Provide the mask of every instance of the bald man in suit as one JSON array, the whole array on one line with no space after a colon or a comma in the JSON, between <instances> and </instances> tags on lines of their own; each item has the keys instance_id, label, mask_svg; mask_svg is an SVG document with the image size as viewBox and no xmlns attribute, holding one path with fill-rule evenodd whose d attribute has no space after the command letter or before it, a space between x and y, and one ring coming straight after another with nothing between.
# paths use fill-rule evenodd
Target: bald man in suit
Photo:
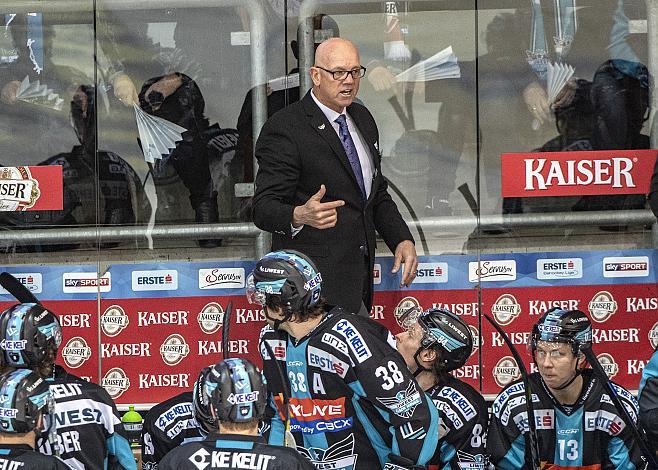
<instances>
[{"instance_id":1,"label":"bald man in suit","mask_svg":"<svg viewBox=\"0 0 658 470\"><path fill-rule=\"evenodd\" d=\"M333 38L322 43L316 51L315 64L310 70L313 87L302 99L272 116L265 124L256 145L256 156L259 165L254 200L254 222L259 228L273 233L272 249L293 249L303 252L314 260L323 278L322 293L330 304L342 306L348 311L368 314L372 305L373 269L377 231L396 257L392 273L397 273L403 265L400 287L409 285L416 275L417 259L413 238L389 193L387 183L381 172L377 126L371 114L363 105L354 102L365 69L361 66L358 50L349 40Z\"/></svg>"}]
</instances>

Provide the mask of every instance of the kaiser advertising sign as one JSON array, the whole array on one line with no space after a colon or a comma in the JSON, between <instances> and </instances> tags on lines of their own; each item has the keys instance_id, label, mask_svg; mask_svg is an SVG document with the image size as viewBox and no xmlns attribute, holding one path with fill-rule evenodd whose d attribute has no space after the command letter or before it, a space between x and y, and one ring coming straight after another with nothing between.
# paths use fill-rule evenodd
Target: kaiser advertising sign
<instances>
[{"instance_id":1,"label":"kaiser advertising sign","mask_svg":"<svg viewBox=\"0 0 658 470\"><path fill-rule=\"evenodd\" d=\"M63 210L63 180L62 167L58 165L51 166L34 166L0 167L0 211L54 210Z\"/></svg>"},{"instance_id":2,"label":"kaiser advertising sign","mask_svg":"<svg viewBox=\"0 0 658 470\"><path fill-rule=\"evenodd\" d=\"M507 153L501 155L502 173L502 197L573 196L627 194L647 194L658 150L625 150L525 153Z\"/></svg>"}]
</instances>

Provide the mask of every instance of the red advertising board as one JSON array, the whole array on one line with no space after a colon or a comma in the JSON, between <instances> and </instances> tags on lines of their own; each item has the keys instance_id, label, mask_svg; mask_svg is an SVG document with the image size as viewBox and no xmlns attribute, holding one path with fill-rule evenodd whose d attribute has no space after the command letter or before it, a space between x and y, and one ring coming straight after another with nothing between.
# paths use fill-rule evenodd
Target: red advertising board
<instances>
[{"instance_id":1,"label":"red advertising board","mask_svg":"<svg viewBox=\"0 0 658 470\"><path fill-rule=\"evenodd\" d=\"M63 210L63 178L62 167L58 165L51 166L34 166L0 167L0 211L52 210Z\"/></svg>"},{"instance_id":2,"label":"red advertising board","mask_svg":"<svg viewBox=\"0 0 658 470\"><path fill-rule=\"evenodd\" d=\"M658 150L618 150L532 153L506 153L501 155L502 175L502 197L508 197L574 196L593 195L636 194L647 194Z\"/></svg>"}]
</instances>

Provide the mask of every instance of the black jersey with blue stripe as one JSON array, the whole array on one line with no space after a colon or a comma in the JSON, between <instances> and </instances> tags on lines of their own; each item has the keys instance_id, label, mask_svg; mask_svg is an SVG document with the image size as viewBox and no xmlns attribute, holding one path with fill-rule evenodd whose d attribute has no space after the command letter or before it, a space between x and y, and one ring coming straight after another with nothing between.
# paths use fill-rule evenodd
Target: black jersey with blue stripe
<instances>
[{"instance_id":1,"label":"black jersey with blue stripe","mask_svg":"<svg viewBox=\"0 0 658 470\"><path fill-rule=\"evenodd\" d=\"M0 469L7 470L67 470L70 468L60 460L53 456L41 454L26 444L0 444Z\"/></svg>"},{"instance_id":2,"label":"black jersey with blue stripe","mask_svg":"<svg viewBox=\"0 0 658 470\"><path fill-rule=\"evenodd\" d=\"M643 370L641 381L639 385L638 395L640 411L640 419L648 437L650 446L658 453L658 350L656 350L649 361L645 366Z\"/></svg>"},{"instance_id":3,"label":"black jersey with blue stripe","mask_svg":"<svg viewBox=\"0 0 658 470\"><path fill-rule=\"evenodd\" d=\"M558 469L604 470L622 469L626 470L645 469L647 464L634 438L631 426L619 413L612 402L607 389L591 369L583 370L583 387L580 397L573 406L565 407L559 403L545 385L539 373L531 374L529 378L533 394L534 413L539 443L542 468ZM522 381L516 381L505 388L498 396L492 406L492 415L488 433L487 450L497 470L532 468L530 452L526 452L529 429L525 400L525 389ZM638 405L634 397L623 387L613 384L617 394L636 423L638 415Z\"/></svg>"},{"instance_id":4,"label":"black jersey with blue stripe","mask_svg":"<svg viewBox=\"0 0 658 470\"><path fill-rule=\"evenodd\" d=\"M383 467L389 460L389 454L400 455L412 463L424 465L435 452L438 438L438 411L409 372L403 359L394 347L395 342L390 332L380 324L367 318L346 313L337 308L327 314L312 332L297 341L283 332L266 327L261 334L261 350L273 414L269 436L269 443L280 444L283 440L285 410L280 395L283 389L276 362L285 370L291 393L290 405L291 429L299 451L307 455L317 468L366 470ZM263 342L268 343L275 357L271 358Z\"/></svg>"}]
</instances>

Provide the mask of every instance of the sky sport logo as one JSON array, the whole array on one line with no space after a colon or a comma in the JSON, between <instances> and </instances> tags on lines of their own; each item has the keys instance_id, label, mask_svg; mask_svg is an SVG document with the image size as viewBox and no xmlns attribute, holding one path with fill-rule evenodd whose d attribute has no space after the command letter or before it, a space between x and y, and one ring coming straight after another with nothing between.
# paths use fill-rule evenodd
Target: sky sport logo
<instances>
[{"instance_id":1,"label":"sky sport logo","mask_svg":"<svg viewBox=\"0 0 658 470\"><path fill-rule=\"evenodd\" d=\"M177 334L172 334L167 337L160 347L160 353L165 364L170 366L174 366L178 364L189 354L190 350L189 346L181 335Z\"/></svg>"},{"instance_id":2,"label":"sky sport logo","mask_svg":"<svg viewBox=\"0 0 658 470\"><path fill-rule=\"evenodd\" d=\"M510 294L502 294L495 302L492 306L491 312L498 324L504 326L508 325L518 317L521 312L521 308L518 302L514 296Z\"/></svg>"},{"instance_id":3,"label":"sky sport logo","mask_svg":"<svg viewBox=\"0 0 658 470\"><path fill-rule=\"evenodd\" d=\"M178 272L175 270L150 270L146 271L132 271L132 291L151 291L174 290L178 290Z\"/></svg>"},{"instance_id":4,"label":"sky sport logo","mask_svg":"<svg viewBox=\"0 0 658 470\"><path fill-rule=\"evenodd\" d=\"M649 258L646 256L637 256L635 257L604 257L603 262L603 276L608 278L645 277L649 275Z\"/></svg>"},{"instance_id":5,"label":"sky sport logo","mask_svg":"<svg viewBox=\"0 0 658 470\"><path fill-rule=\"evenodd\" d=\"M42 279L42 273L12 273L13 276L24 286L31 292L36 294L42 292L42 288L43 284ZM5 289L0 286L0 294L5 295L10 293Z\"/></svg>"},{"instance_id":6,"label":"sky sport logo","mask_svg":"<svg viewBox=\"0 0 658 470\"><path fill-rule=\"evenodd\" d=\"M610 379L614 378L619 372L619 368L618 364L614 360L613 356L607 353L602 353L596 356L607 375Z\"/></svg>"},{"instance_id":7,"label":"sky sport logo","mask_svg":"<svg viewBox=\"0 0 658 470\"><path fill-rule=\"evenodd\" d=\"M111 274L108 272L99 277L98 273L94 272L76 272L72 273L63 273L63 293L106 293L111 291Z\"/></svg>"},{"instance_id":8,"label":"sky sport logo","mask_svg":"<svg viewBox=\"0 0 658 470\"><path fill-rule=\"evenodd\" d=\"M207 334L212 334L217 332L222 327L223 321L224 311L221 305L214 302L210 302L204 306L197 316L197 320L202 331Z\"/></svg>"},{"instance_id":9,"label":"sky sport logo","mask_svg":"<svg viewBox=\"0 0 658 470\"><path fill-rule=\"evenodd\" d=\"M510 356L505 356L501 358L493 369L492 374L497 385L502 388L508 385L521 377L520 370L515 360Z\"/></svg>"},{"instance_id":10,"label":"sky sport logo","mask_svg":"<svg viewBox=\"0 0 658 470\"><path fill-rule=\"evenodd\" d=\"M588 305L588 309L591 316L594 321L601 323L606 321L617 311L618 307L617 303L611 293L607 291L601 291L596 293Z\"/></svg>"},{"instance_id":11,"label":"sky sport logo","mask_svg":"<svg viewBox=\"0 0 658 470\"><path fill-rule=\"evenodd\" d=\"M101 380L101 384L106 390L112 399L115 400L130 388L130 381L123 369L116 367L109 370Z\"/></svg>"},{"instance_id":12,"label":"sky sport logo","mask_svg":"<svg viewBox=\"0 0 658 470\"><path fill-rule=\"evenodd\" d=\"M400 324L400 317L410 309L416 307L414 308L422 309L418 300L414 297L404 297L398 304L394 311L394 315L399 326Z\"/></svg>"},{"instance_id":13,"label":"sky sport logo","mask_svg":"<svg viewBox=\"0 0 658 470\"><path fill-rule=\"evenodd\" d=\"M537 279L541 280L556 279L582 278L583 272L581 258L560 258L558 259L538 259L536 265Z\"/></svg>"},{"instance_id":14,"label":"sky sport logo","mask_svg":"<svg viewBox=\"0 0 658 470\"><path fill-rule=\"evenodd\" d=\"M80 337L73 337L66 344L62 351L62 356L66 365L71 368L78 368L84 364L91 356L91 349L86 342L84 338Z\"/></svg>"},{"instance_id":15,"label":"sky sport logo","mask_svg":"<svg viewBox=\"0 0 658 470\"><path fill-rule=\"evenodd\" d=\"M101 328L105 336L114 337L120 334L129 324L129 318L121 306L117 305L112 305L105 310L101 317Z\"/></svg>"}]
</instances>

